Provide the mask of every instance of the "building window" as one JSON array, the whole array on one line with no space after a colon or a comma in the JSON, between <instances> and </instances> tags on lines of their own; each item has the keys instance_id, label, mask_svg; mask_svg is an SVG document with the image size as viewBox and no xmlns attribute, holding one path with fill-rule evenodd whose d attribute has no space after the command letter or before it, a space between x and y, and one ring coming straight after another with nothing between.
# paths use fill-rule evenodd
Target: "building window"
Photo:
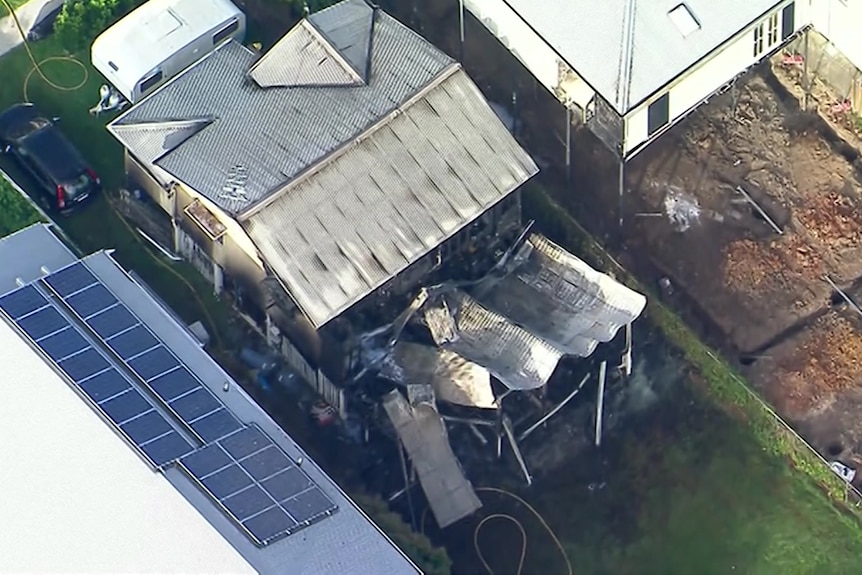
<instances>
[{"instance_id":1,"label":"building window","mask_svg":"<svg viewBox=\"0 0 862 575\"><path fill-rule=\"evenodd\" d=\"M764 51L764 27L763 23L759 23L754 29L754 35L753 56L756 58L760 57Z\"/></svg>"},{"instance_id":2,"label":"building window","mask_svg":"<svg viewBox=\"0 0 862 575\"><path fill-rule=\"evenodd\" d=\"M239 20L234 20L233 22L221 30L217 32L213 35L213 45L217 45L231 36L239 29Z\"/></svg>"},{"instance_id":3,"label":"building window","mask_svg":"<svg viewBox=\"0 0 862 575\"><path fill-rule=\"evenodd\" d=\"M791 36L792 36L795 31L795 7L794 2L792 2L783 8L782 13L782 32L781 36L782 40L785 40Z\"/></svg>"},{"instance_id":4,"label":"building window","mask_svg":"<svg viewBox=\"0 0 862 575\"><path fill-rule=\"evenodd\" d=\"M778 41L778 14L774 13L769 16L768 21L768 47L772 47L776 45Z\"/></svg>"},{"instance_id":5,"label":"building window","mask_svg":"<svg viewBox=\"0 0 862 575\"><path fill-rule=\"evenodd\" d=\"M140 91L142 95L146 93L160 82L163 77L162 71L158 70L152 74L148 77L141 81L140 86Z\"/></svg>"},{"instance_id":6,"label":"building window","mask_svg":"<svg viewBox=\"0 0 862 575\"><path fill-rule=\"evenodd\" d=\"M669 123L669 94L665 94L649 105L648 112L648 135L651 136Z\"/></svg>"},{"instance_id":7,"label":"building window","mask_svg":"<svg viewBox=\"0 0 862 575\"><path fill-rule=\"evenodd\" d=\"M687 37L691 34L700 29L700 24L694 16L689 7L684 4L679 4L667 13L683 37Z\"/></svg>"}]
</instances>

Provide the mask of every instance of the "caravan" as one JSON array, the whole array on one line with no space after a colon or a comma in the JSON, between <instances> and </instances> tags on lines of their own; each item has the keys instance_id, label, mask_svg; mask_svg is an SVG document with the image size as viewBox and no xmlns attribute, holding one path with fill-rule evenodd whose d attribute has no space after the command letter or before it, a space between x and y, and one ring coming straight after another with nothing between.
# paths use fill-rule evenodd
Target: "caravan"
<instances>
[{"instance_id":1,"label":"caravan","mask_svg":"<svg viewBox=\"0 0 862 575\"><path fill-rule=\"evenodd\" d=\"M129 102L134 103L153 91L160 85L209 53L218 45L232 38L242 42L245 32L245 15L229 0L149 0L98 36L91 46L91 60L93 65Z\"/></svg>"}]
</instances>

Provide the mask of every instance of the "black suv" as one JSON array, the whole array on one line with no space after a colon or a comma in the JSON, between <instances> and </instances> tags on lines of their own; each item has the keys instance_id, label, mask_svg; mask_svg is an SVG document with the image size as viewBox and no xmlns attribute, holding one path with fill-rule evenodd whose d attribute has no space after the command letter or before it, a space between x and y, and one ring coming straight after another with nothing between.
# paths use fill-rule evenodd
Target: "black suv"
<instances>
[{"instance_id":1,"label":"black suv","mask_svg":"<svg viewBox=\"0 0 862 575\"><path fill-rule=\"evenodd\" d=\"M80 154L50 119L41 114L33 104L17 104L0 114L0 143L4 152L9 153L37 180L49 207L62 212L70 210L101 189L101 181L97 174L88 166Z\"/></svg>"}]
</instances>

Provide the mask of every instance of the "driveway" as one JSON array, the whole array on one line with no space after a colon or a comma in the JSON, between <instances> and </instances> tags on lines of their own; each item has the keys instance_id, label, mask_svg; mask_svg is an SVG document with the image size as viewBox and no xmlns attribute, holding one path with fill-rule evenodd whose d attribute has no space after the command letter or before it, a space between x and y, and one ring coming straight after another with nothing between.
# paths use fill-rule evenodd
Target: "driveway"
<instances>
[{"instance_id":1,"label":"driveway","mask_svg":"<svg viewBox=\"0 0 862 575\"><path fill-rule=\"evenodd\" d=\"M64 0L31 0L17 9L16 13L21 24L25 32L28 31L44 7L49 4L53 7L62 4ZM0 19L0 57L18 46L22 44L22 39L13 19L7 15ZM0 7L0 14L7 14L5 7Z\"/></svg>"}]
</instances>

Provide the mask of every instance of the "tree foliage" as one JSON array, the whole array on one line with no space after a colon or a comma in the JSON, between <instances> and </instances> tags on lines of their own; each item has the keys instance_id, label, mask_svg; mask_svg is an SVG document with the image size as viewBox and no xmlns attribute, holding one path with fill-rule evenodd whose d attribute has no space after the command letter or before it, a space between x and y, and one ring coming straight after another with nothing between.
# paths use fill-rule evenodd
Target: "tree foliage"
<instances>
[{"instance_id":1,"label":"tree foliage","mask_svg":"<svg viewBox=\"0 0 862 575\"><path fill-rule=\"evenodd\" d=\"M420 567L426 575L449 575L451 570L451 561L445 549L434 546L426 536L416 532L397 514L391 511L383 500L379 497L366 494L352 494L353 499L395 543L400 548Z\"/></svg>"},{"instance_id":2,"label":"tree foliage","mask_svg":"<svg viewBox=\"0 0 862 575\"><path fill-rule=\"evenodd\" d=\"M68 0L58 16L55 26L55 34L66 49L74 52L88 46L96 36L128 12L144 1L142 0Z\"/></svg>"}]
</instances>

